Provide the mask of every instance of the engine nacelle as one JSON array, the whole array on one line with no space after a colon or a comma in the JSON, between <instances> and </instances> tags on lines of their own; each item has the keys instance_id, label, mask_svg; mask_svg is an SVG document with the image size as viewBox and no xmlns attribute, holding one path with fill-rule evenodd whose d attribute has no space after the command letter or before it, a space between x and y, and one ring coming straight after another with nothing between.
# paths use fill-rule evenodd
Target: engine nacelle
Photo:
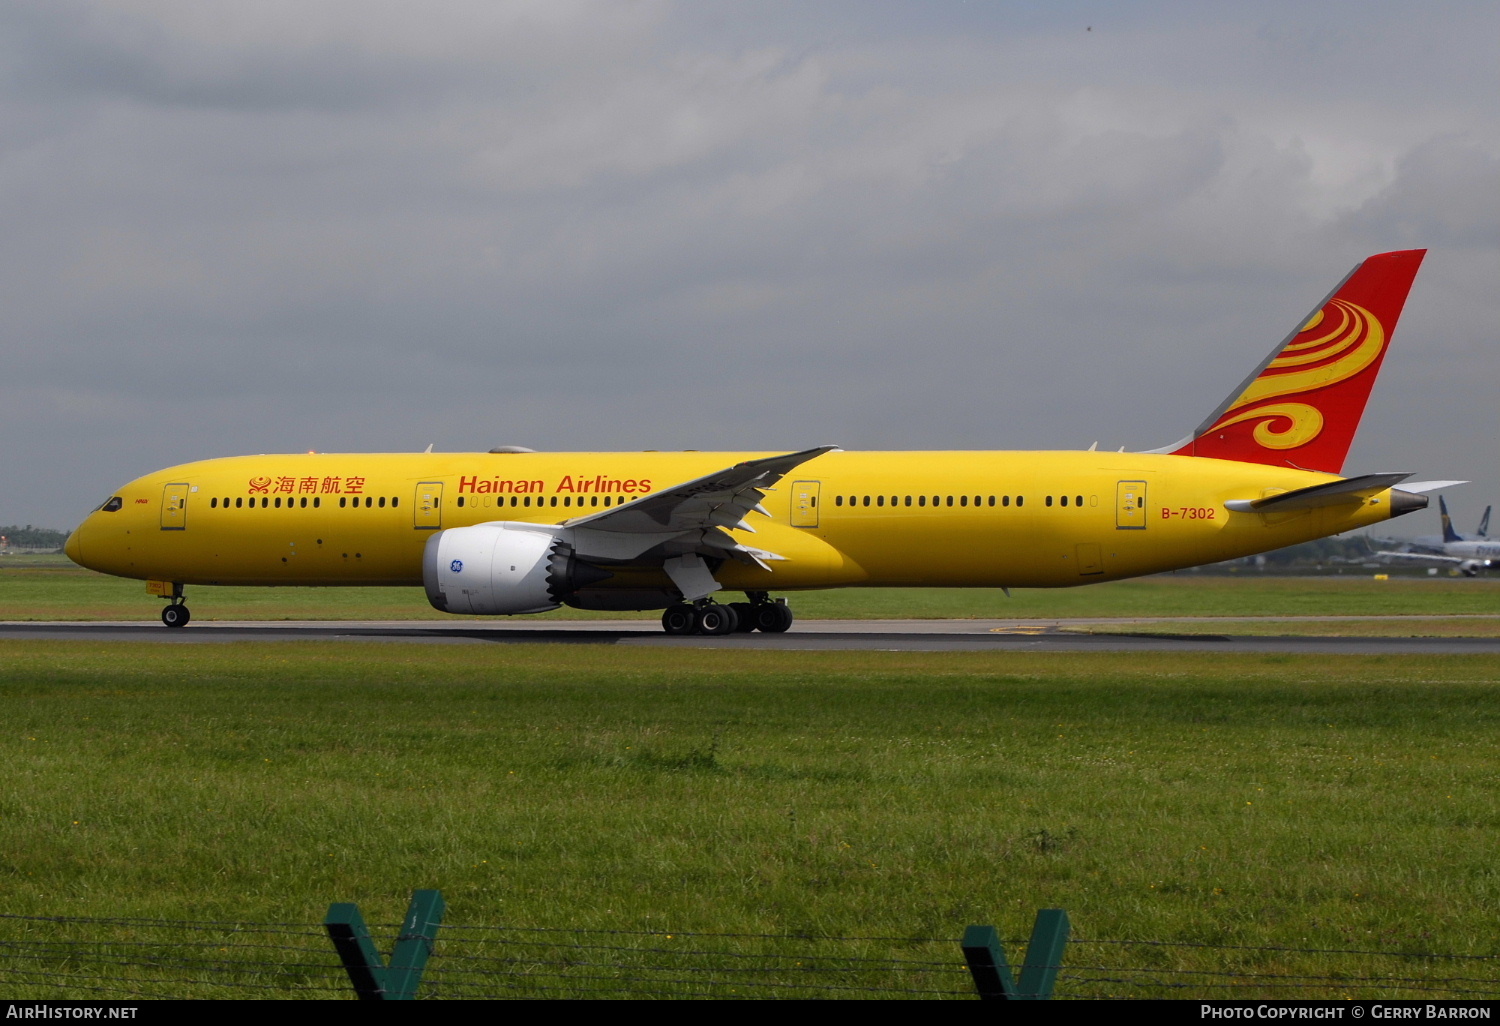
<instances>
[{"instance_id":1,"label":"engine nacelle","mask_svg":"<svg viewBox=\"0 0 1500 1026\"><path fill-rule=\"evenodd\" d=\"M575 560L568 529L513 522L494 522L439 531L427 540L423 562L423 580L431 606L448 613L488 615L536 613L556 608L578 588L610 578L611 573Z\"/></svg>"}]
</instances>

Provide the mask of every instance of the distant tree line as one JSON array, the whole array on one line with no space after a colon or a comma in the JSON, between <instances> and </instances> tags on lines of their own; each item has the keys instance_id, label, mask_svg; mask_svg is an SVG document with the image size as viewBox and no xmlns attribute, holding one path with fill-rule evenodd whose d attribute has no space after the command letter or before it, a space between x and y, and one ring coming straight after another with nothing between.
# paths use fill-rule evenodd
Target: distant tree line
<instances>
[{"instance_id":1,"label":"distant tree line","mask_svg":"<svg viewBox=\"0 0 1500 1026\"><path fill-rule=\"evenodd\" d=\"M68 532L35 527L29 524L24 526L14 525L0 526L0 536L4 537L9 546L21 548L42 548L61 549L68 536Z\"/></svg>"},{"instance_id":2,"label":"distant tree line","mask_svg":"<svg viewBox=\"0 0 1500 1026\"><path fill-rule=\"evenodd\" d=\"M1361 535L1326 537L1263 554L1265 562L1271 565L1299 565L1337 563L1361 563L1369 560L1373 549L1367 538Z\"/></svg>"},{"instance_id":3,"label":"distant tree line","mask_svg":"<svg viewBox=\"0 0 1500 1026\"><path fill-rule=\"evenodd\" d=\"M1246 569L1275 573L1298 573L1335 571L1342 572L1342 568L1363 566L1372 562L1373 551L1380 546L1370 544L1372 540L1360 533L1319 539L1264 553L1207 565L1200 569L1210 572L1239 572Z\"/></svg>"}]
</instances>

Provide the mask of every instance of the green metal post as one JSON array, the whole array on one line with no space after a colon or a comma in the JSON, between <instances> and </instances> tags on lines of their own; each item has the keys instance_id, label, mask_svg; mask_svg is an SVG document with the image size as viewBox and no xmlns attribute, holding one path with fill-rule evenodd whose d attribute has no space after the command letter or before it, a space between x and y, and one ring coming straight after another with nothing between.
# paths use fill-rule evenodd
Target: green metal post
<instances>
[{"instance_id":1,"label":"green metal post","mask_svg":"<svg viewBox=\"0 0 1500 1026\"><path fill-rule=\"evenodd\" d=\"M396 941L387 978L388 987L387 1000L408 1000L413 998L420 982L422 972L433 949L446 906L439 890L416 890L413 895L401 932Z\"/></svg>"},{"instance_id":2,"label":"green metal post","mask_svg":"<svg viewBox=\"0 0 1500 1026\"><path fill-rule=\"evenodd\" d=\"M359 998L366 1000L412 1000L417 992L423 970L432 952L446 906L438 890L419 890L414 892L388 967L376 948L356 905L352 903L332 903L325 918L325 928L341 959Z\"/></svg>"},{"instance_id":3,"label":"green metal post","mask_svg":"<svg viewBox=\"0 0 1500 1026\"><path fill-rule=\"evenodd\" d=\"M1051 998L1064 951L1070 935L1070 925L1066 912L1060 909L1042 909L1037 914L1020 977L1017 998L1042 1000Z\"/></svg>"},{"instance_id":4,"label":"green metal post","mask_svg":"<svg viewBox=\"0 0 1500 1026\"><path fill-rule=\"evenodd\" d=\"M967 928L960 944L981 1000L1043 1000L1051 998L1061 961L1070 933L1070 924L1064 909L1045 909L1038 912L1018 982L1014 979L995 927L971 925Z\"/></svg>"},{"instance_id":5,"label":"green metal post","mask_svg":"<svg viewBox=\"0 0 1500 1026\"><path fill-rule=\"evenodd\" d=\"M1016 987L997 932L993 926L970 925L966 930L961 943L963 952L981 1000L1008 1000L1016 996Z\"/></svg>"},{"instance_id":6,"label":"green metal post","mask_svg":"<svg viewBox=\"0 0 1500 1026\"><path fill-rule=\"evenodd\" d=\"M332 903L325 918L325 929L342 961L358 997L363 1000L382 1000L385 996L385 972L383 960L377 950L356 905L352 903Z\"/></svg>"}]
</instances>

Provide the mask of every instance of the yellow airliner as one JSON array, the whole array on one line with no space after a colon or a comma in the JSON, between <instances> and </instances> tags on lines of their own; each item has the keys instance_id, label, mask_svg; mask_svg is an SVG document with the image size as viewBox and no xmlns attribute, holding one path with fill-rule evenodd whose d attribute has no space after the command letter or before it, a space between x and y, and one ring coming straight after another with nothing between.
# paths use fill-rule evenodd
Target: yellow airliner
<instances>
[{"instance_id":1,"label":"yellow airliner","mask_svg":"<svg viewBox=\"0 0 1500 1026\"><path fill-rule=\"evenodd\" d=\"M516 448L465 454L293 454L223 458L177 466L133 480L92 513L67 541L71 559L96 571L148 581L148 592L168 600L161 617L169 627L188 623L183 585L423 585L434 608L456 614L523 614L566 606L598 610L663 609L662 626L670 634L787 630L792 610L768 592L853 586L1061 587L1125 578L1248 555L1357 528L1423 508L1436 481L1394 489L1408 474L1339 475L1402 306L1425 250L1374 255L1356 267L1190 437L1153 452L847 452L828 445L790 454L735 452L542 453ZM720 605L711 597L723 590L744 592L748 601Z\"/></svg>"}]
</instances>

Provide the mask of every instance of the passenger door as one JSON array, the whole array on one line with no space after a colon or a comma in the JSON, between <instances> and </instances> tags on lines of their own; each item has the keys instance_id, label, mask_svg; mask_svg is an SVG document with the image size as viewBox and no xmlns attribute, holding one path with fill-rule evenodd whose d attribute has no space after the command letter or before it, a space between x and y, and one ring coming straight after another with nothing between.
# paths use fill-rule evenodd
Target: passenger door
<instances>
[{"instance_id":1,"label":"passenger door","mask_svg":"<svg viewBox=\"0 0 1500 1026\"><path fill-rule=\"evenodd\" d=\"M169 483L164 487L160 520L161 530L184 530L186 523L186 509L189 487L188 483Z\"/></svg>"},{"instance_id":2,"label":"passenger door","mask_svg":"<svg viewBox=\"0 0 1500 1026\"><path fill-rule=\"evenodd\" d=\"M819 524L818 503L820 487L820 481L795 481L793 485L791 520L791 526L816 528Z\"/></svg>"},{"instance_id":3,"label":"passenger door","mask_svg":"<svg viewBox=\"0 0 1500 1026\"><path fill-rule=\"evenodd\" d=\"M418 530L441 529L443 482L422 482L417 485L414 506L414 528Z\"/></svg>"},{"instance_id":4,"label":"passenger door","mask_svg":"<svg viewBox=\"0 0 1500 1026\"><path fill-rule=\"evenodd\" d=\"M1117 485L1117 530L1142 530L1146 528L1146 481L1120 481Z\"/></svg>"}]
</instances>

